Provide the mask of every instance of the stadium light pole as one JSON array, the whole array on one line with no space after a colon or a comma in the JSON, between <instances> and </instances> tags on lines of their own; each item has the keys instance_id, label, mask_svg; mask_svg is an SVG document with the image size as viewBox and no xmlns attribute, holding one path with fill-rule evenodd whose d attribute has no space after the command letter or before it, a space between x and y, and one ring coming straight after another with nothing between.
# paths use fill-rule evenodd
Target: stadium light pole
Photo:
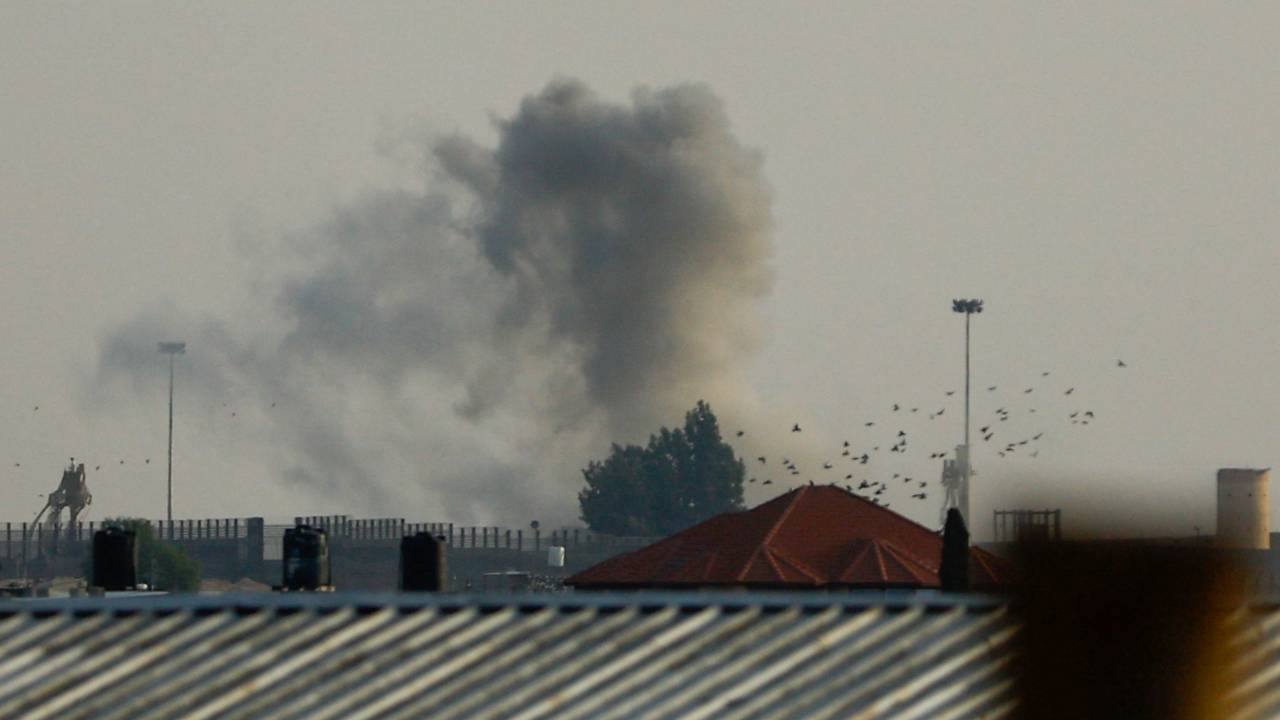
<instances>
[{"instance_id":1,"label":"stadium light pole","mask_svg":"<svg viewBox=\"0 0 1280 720\"><path fill-rule=\"evenodd\" d=\"M972 315L983 312L983 299L954 299L952 308L953 312L964 314L965 318L965 397L963 458L961 460L958 504L967 526L970 522L968 497L969 481L972 474L970 460L970 398L971 394L970 351L970 324Z\"/></svg>"},{"instance_id":2,"label":"stadium light pole","mask_svg":"<svg viewBox=\"0 0 1280 720\"><path fill-rule=\"evenodd\" d=\"M167 525L171 528L173 519L172 509L172 464L173 430L174 390L174 364L176 355L185 354L186 342L171 342L160 342L158 346L159 352L169 355L169 409L168 432L168 460L167 483Z\"/></svg>"}]
</instances>

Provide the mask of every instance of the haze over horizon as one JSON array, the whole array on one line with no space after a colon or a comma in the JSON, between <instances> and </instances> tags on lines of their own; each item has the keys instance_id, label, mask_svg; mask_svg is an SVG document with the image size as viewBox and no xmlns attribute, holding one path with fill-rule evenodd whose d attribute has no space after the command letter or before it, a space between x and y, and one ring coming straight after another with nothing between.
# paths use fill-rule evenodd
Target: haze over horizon
<instances>
[{"instance_id":1,"label":"haze over horizon","mask_svg":"<svg viewBox=\"0 0 1280 720\"><path fill-rule=\"evenodd\" d=\"M519 526L573 522L581 467L709 399L752 476L748 505L804 481L887 480L897 473L930 483L928 501L894 497L892 508L932 527L938 525L937 451L951 451L962 436L962 319L949 310L952 298L983 297L987 311L974 318L975 536L988 536L992 508L1053 507L1135 535L1213 531L1213 471L1226 466L1270 467L1276 460L1276 294L1280 93L1274 7L910 7L735 10L732 4L604 7L569 3L490 10L465 5L430 9L136 6L128 8L10 5L0 10L0 158L4 384L0 384L0 520L30 520L71 454L89 463L90 520L120 514L163 517L167 371L157 340L188 340L177 374L175 514L181 517L342 514ZM840 456L843 441L884 449L865 467ZM910 454L886 455L899 430L909 433ZM1040 434L1036 442L1001 458L1002 443ZM984 443L975 430L992 423L999 439ZM779 469L784 455L800 464L798 477Z\"/></svg>"}]
</instances>

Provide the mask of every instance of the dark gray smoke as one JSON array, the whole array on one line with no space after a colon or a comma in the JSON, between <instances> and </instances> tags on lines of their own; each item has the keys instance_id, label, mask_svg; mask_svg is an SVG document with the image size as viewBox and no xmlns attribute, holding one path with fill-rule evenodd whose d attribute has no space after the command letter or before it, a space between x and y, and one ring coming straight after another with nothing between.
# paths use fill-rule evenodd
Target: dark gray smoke
<instances>
[{"instance_id":1,"label":"dark gray smoke","mask_svg":"<svg viewBox=\"0 0 1280 720\"><path fill-rule=\"evenodd\" d=\"M742 402L741 370L758 342L754 304L771 289L769 198L757 155L736 142L718 99L701 85L636 91L629 106L604 102L577 81L559 80L523 102L515 117L498 124L499 142L494 150L455 135L428 146L427 191L378 191L339 209L325 225L292 239L261 315L214 322L167 316L142 316L108 336L101 352L99 384L117 388L154 375L154 341L172 335L190 339L194 392L215 419L223 398L252 406L253 437L233 442L256 443L268 483L278 477L356 504L359 510L476 521L521 519L528 511L568 520L575 514L576 470L613 440L632 440L661 424L674 424L698 397L733 406ZM432 511L404 511L403 502L424 503Z\"/></svg>"}]
</instances>

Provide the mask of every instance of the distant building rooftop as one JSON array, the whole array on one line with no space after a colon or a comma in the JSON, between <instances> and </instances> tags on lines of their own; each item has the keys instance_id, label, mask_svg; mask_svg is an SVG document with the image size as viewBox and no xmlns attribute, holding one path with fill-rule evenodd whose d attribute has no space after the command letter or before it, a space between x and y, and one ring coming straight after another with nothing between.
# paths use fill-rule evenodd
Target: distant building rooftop
<instances>
[{"instance_id":1,"label":"distant building rooftop","mask_svg":"<svg viewBox=\"0 0 1280 720\"><path fill-rule=\"evenodd\" d=\"M942 543L941 534L837 486L803 486L747 511L722 514L647 547L605 561L568 578L565 584L586 589L737 587L785 589L820 588L883 589L895 588L920 589L938 588ZM1012 580L1008 562L975 546L970 554L970 582L976 589L998 589Z\"/></svg>"}]
</instances>

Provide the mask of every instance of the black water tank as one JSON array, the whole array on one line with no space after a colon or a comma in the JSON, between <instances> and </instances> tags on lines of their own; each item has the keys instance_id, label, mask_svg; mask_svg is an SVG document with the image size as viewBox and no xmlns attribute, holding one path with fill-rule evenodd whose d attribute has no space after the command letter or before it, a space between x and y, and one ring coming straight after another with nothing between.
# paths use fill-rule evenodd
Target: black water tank
<instances>
[{"instance_id":1,"label":"black water tank","mask_svg":"<svg viewBox=\"0 0 1280 720\"><path fill-rule=\"evenodd\" d=\"M136 585L137 549L135 533L117 526L109 526L94 533L92 553L92 585L108 591L119 591L130 590Z\"/></svg>"},{"instance_id":2,"label":"black water tank","mask_svg":"<svg viewBox=\"0 0 1280 720\"><path fill-rule=\"evenodd\" d=\"M438 538L427 532L420 532L414 535L403 537L400 546L400 587L403 592L438 592L447 591L448 578L447 565L447 549L443 538Z\"/></svg>"},{"instance_id":3,"label":"black water tank","mask_svg":"<svg viewBox=\"0 0 1280 720\"><path fill-rule=\"evenodd\" d=\"M305 525L300 525L294 528L286 529L283 540L282 566L283 570L283 589L288 590L314 590L331 585L330 558L326 531Z\"/></svg>"}]
</instances>

